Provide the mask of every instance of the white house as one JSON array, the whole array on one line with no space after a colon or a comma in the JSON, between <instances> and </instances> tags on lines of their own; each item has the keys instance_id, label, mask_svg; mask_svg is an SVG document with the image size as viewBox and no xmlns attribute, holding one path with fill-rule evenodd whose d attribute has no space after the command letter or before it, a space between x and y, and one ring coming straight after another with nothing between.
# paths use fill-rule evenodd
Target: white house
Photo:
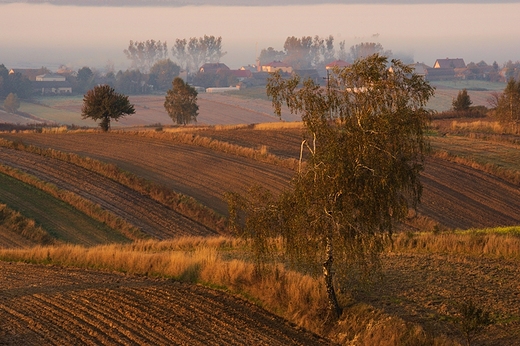
<instances>
[{"instance_id":1,"label":"white house","mask_svg":"<svg viewBox=\"0 0 520 346\"><path fill-rule=\"evenodd\" d=\"M36 76L36 81L49 81L53 82L58 81L64 81L67 79L63 76L58 74L49 73L45 74Z\"/></svg>"},{"instance_id":2,"label":"white house","mask_svg":"<svg viewBox=\"0 0 520 346\"><path fill-rule=\"evenodd\" d=\"M54 95L58 94L63 95L72 93L72 88L70 84L64 76L57 74L50 73L42 75L36 76L36 81L33 81L34 91L43 95Z\"/></svg>"}]
</instances>

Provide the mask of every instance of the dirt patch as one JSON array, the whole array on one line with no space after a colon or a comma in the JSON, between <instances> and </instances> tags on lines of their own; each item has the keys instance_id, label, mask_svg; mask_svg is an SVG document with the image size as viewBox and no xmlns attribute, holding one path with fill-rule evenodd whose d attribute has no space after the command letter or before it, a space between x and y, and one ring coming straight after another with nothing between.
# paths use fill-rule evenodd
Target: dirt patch
<instances>
[{"instance_id":1,"label":"dirt patch","mask_svg":"<svg viewBox=\"0 0 520 346\"><path fill-rule=\"evenodd\" d=\"M455 305L472 300L480 308L490 311L495 321L475 340L474 345L520 345L520 269L517 262L498 259L464 257L452 255L435 255L411 253L390 253L383 256L384 278L381 284L375 285L370 289L358 294L357 299L364 301L392 315L396 315L407 321L420 324L429 332L435 335L445 334L462 342L461 333L453 319L457 310Z\"/></svg>"},{"instance_id":2,"label":"dirt patch","mask_svg":"<svg viewBox=\"0 0 520 346\"><path fill-rule=\"evenodd\" d=\"M199 286L184 284L178 282L67 268L4 263L0 261L0 344L13 345L41 345L45 344L64 345L78 344L109 345L325 345L329 343L312 334L297 328L284 320L234 296Z\"/></svg>"}]
</instances>

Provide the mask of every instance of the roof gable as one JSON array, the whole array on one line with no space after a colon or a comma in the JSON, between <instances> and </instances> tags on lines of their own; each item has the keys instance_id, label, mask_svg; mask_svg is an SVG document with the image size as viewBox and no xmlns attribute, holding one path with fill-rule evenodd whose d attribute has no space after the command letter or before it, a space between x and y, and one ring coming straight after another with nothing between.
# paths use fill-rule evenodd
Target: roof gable
<instances>
[{"instance_id":1,"label":"roof gable","mask_svg":"<svg viewBox=\"0 0 520 346\"><path fill-rule=\"evenodd\" d=\"M211 73L216 73L217 71L224 70L230 70L228 66L222 63L216 62L218 63L206 63L199 68L199 72L206 73L210 72Z\"/></svg>"},{"instance_id":2,"label":"roof gable","mask_svg":"<svg viewBox=\"0 0 520 346\"><path fill-rule=\"evenodd\" d=\"M350 66L350 64L343 60L339 59L334 61L326 65L326 69L331 69L335 67L343 68L346 67Z\"/></svg>"},{"instance_id":3,"label":"roof gable","mask_svg":"<svg viewBox=\"0 0 520 346\"><path fill-rule=\"evenodd\" d=\"M291 66L287 64L280 61L275 61L268 63L263 65L263 66L276 67L276 68L285 67L287 68Z\"/></svg>"},{"instance_id":4,"label":"roof gable","mask_svg":"<svg viewBox=\"0 0 520 346\"><path fill-rule=\"evenodd\" d=\"M434 68L464 68L467 66L462 58L457 58L453 59L447 58L445 59L437 59L434 65Z\"/></svg>"}]
</instances>

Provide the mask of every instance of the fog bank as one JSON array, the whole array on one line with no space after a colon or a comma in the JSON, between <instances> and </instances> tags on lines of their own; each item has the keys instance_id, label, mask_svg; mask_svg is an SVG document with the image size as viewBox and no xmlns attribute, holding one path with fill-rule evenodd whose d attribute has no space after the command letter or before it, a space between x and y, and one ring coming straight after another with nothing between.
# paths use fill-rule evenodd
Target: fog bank
<instances>
[{"instance_id":1,"label":"fog bank","mask_svg":"<svg viewBox=\"0 0 520 346\"><path fill-rule=\"evenodd\" d=\"M378 42L400 56L412 56L414 60L432 65L437 58L456 57L464 58L466 62L484 60L489 63L496 61L500 64L508 60L520 60L520 32L517 28L517 17L520 10L520 3L500 4L360 4L348 5L342 4L256 7L240 6L222 7L214 6L158 7L85 7L26 4L0 4L2 16L0 23L0 62L9 67L54 67L65 64L77 69L85 65L102 69L110 62L118 69L125 69L129 64L123 52L130 40L141 41L152 39L166 41L171 49L176 38L198 37L206 35L222 36L225 55L222 61L232 68L254 63L261 49L271 46L278 50L283 50L283 43L288 36L335 36L335 47L339 49L339 41L345 40L347 48L361 42Z\"/></svg>"}]
</instances>

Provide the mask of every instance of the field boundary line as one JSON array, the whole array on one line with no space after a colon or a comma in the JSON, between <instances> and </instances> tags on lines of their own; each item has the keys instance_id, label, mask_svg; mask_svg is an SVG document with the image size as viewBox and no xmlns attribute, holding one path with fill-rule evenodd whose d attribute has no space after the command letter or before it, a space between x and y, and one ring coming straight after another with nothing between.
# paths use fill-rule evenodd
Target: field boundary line
<instances>
[{"instance_id":1,"label":"field boundary line","mask_svg":"<svg viewBox=\"0 0 520 346\"><path fill-rule=\"evenodd\" d=\"M146 238L146 235L139 229L108 211L104 209L99 205L88 200L70 191L60 189L53 184L43 181L32 175L23 172L19 170L0 163L0 172L15 179L34 187L70 205L90 217L106 225L119 232L131 240L138 240Z\"/></svg>"},{"instance_id":2,"label":"field boundary line","mask_svg":"<svg viewBox=\"0 0 520 346\"><path fill-rule=\"evenodd\" d=\"M218 214L212 209L203 205L193 198L179 193L131 173L123 170L116 165L104 162L87 157L83 157L77 154L63 152L53 149L45 149L32 145L27 145L23 143L10 141L0 138L0 146L16 150L24 151L70 163L85 169L99 174L120 184L149 197L157 202L174 211L209 229L221 234L226 234L226 222L224 217Z\"/></svg>"},{"instance_id":3,"label":"field boundary line","mask_svg":"<svg viewBox=\"0 0 520 346\"><path fill-rule=\"evenodd\" d=\"M207 148L216 151L234 155L241 157L252 159L256 161L286 168L295 171L298 167L298 160L294 159L285 159L273 154L267 152L265 148L255 149L242 146L191 133L179 132L175 132L139 131L117 131L117 133L123 133L141 137L168 140L177 143L192 145Z\"/></svg>"},{"instance_id":4,"label":"field boundary line","mask_svg":"<svg viewBox=\"0 0 520 346\"><path fill-rule=\"evenodd\" d=\"M442 148L437 150L432 150L431 156L437 158L460 164L467 167L473 168L492 175L499 178L504 180L512 184L520 187L520 172L514 170L506 169L495 164L490 163L484 164L477 161L473 159L452 154Z\"/></svg>"}]
</instances>

